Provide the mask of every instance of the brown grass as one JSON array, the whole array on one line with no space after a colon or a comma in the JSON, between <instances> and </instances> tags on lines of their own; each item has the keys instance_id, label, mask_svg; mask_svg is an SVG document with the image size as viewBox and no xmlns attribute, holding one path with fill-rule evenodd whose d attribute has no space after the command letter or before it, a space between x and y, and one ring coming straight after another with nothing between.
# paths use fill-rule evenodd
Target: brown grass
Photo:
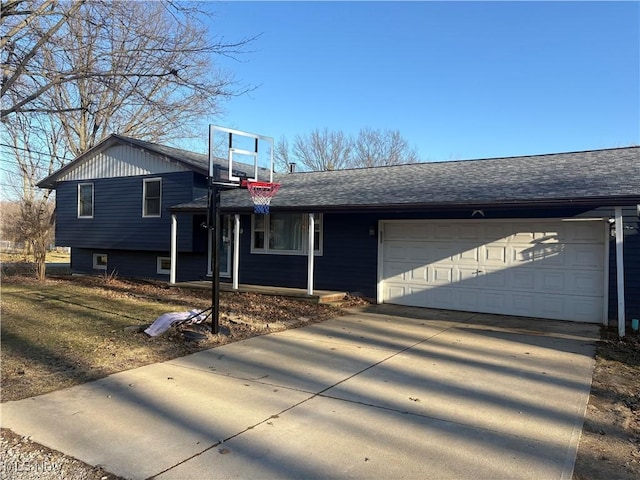
<instances>
[{"instance_id":1,"label":"brown grass","mask_svg":"<svg viewBox=\"0 0 640 480\"><path fill-rule=\"evenodd\" d=\"M112 279L107 282L101 277L72 277L47 280L44 285L28 278L4 276L2 280L1 331L2 349L0 353L2 390L1 401L15 400L78 384L124 370L185 355L189 353L251 336L327 319L340 313L335 307L273 297L266 300L261 295L221 292L220 325L224 335L210 335L210 324L199 328L207 337L199 343L185 341L180 328L172 328L162 336L150 338L140 330L163 313L210 307L210 293L206 291L190 291L168 288L160 284Z\"/></svg>"}]
</instances>

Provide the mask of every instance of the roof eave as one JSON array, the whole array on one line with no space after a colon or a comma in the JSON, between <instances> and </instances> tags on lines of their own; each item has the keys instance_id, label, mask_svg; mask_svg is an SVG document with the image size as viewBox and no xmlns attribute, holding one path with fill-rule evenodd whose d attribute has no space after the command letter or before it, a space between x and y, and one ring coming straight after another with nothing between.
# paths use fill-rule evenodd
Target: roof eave
<instances>
[{"instance_id":1,"label":"roof eave","mask_svg":"<svg viewBox=\"0 0 640 480\"><path fill-rule=\"evenodd\" d=\"M270 210L276 212L307 212L311 211L322 212L351 211L392 211L403 210L407 211L430 210L456 210L466 208L482 209L495 208L541 208L586 207L593 208L640 204L640 195L630 196L602 197L567 198L557 199L502 200L491 201L481 200L458 202L424 203L368 204L314 205L292 206L271 206ZM252 206L224 206L220 209L222 213L250 213L254 210ZM194 206L184 207L177 206L169 208L173 212L206 212L206 205L201 207Z\"/></svg>"}]
</instances>

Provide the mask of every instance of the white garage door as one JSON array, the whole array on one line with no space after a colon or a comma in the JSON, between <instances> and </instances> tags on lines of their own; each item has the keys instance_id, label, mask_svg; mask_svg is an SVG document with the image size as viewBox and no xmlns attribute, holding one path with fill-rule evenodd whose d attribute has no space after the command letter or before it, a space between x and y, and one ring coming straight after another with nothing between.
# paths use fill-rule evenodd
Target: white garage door
<instances>
[{"instance_id":1,"label":"white garage door","mask_svg":"<svg viewBox=\"0 0 640 480\"><path fill-rule=\"evenodd\" d=\"M496 221L487 219L462 221L384 221L380 223L381 239L379 301L404 305L600 323L604 315L605 291L605 259L606 223L601 220L561 221L555 220L525 221Z\"/></svg>"}]
</instances>

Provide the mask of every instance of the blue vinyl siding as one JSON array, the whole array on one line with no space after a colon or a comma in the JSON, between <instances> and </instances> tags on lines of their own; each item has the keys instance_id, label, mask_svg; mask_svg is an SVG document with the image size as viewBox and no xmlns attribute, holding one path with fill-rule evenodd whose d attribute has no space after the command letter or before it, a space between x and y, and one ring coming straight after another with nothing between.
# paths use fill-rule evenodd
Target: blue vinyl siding
<instances>
[{"instance_id":1,"label":"blue vinyl siding","mask_svg":"<svg viewBox=\"0 0 640 480\"><path fill-rule=\"evenodd\" d=\"M625 224L623 249L624 257L625 308L626 318L628 322L633 318L640 318L640 223L635 207L623 208L623 223ZM609 318L616 318L618 310L617 305L617 289L616 284L617 272L615 239L612 235L610 243L609 269ZM608 209L606 216L613 217L614 213L613 209Z\"/></svg>"},{"instance_id":2,"label":"blue vinyl siding","mask_svg":"<svg viewBox=\"0 0 640 480\"><path fill-rule=\"evenodd\" d=\"M324 244L323 255L315 258L315 288L350 292L370 298L376 298L377 275L377 225L379 220L402 219L470 219L470 211L466 209L455 212L400 212L353 214L345 213L325 213L323 218L324 224ZM244 214L242 222L240 274L239 282L244 283L307 288L307 257L300 256L250 254L250 217ZM626 307L627 319L640 318L640 238L638 217L635 206L624 208L625 232L625 242L624 247ZM486 218L565 218L578 217L591 218L598 217L605 218L614 216L614 208L601 208L594 210L579 208L557 208L553 209L489 210L485 211ZM617 302L615 252L615 241L610 241L610 254L609 318L616 318ZM369 236L370 227L376 228L376 237Z\"/></svg>"},{"instance_id":3,"label":"blue vinyl siding","mask_svg":"<svg viewBox=\"0 0 640 480\"><path fill-rule=\"evenodd\" d=\"M377 229L379 220L406 219L470 219L470 210L461 210L450 212L323 213L323 255L315 257L315 269L314 284L316 289L345 291L374 299L376 295L378 242ZM307 288L307 255L283 255L250 253L251 227L250 215L241 215L240 256L239 283ZM92 253L107 253L109 266L115 268L120 276L127 276L168 280L168 275L156 275L156 256L169 256L168 242L170 229L169 214L163 230L149 230L143 235L148 245L152 243L152 234L166 239L167 247L144 252L128 248L122 250L92 245L89 249L72 249L72 268L74 272L92 273ZM206 230L200 226L207 218L203 215L184 214L178 215L180 253L178 260L177 281L206 280L207 264L207 249ZM625 230L625 242L624 246L626 305L627 319L640 318L640 226L635 207L624 208ZM614 217L613 208L586 209L582 208L559 208L553 209L485 210L485 218L529 218ZM610 241L610 255L609 318L616 318L617 298L616 284L615 241ZM185 236L190 248L183 248ZM134 202L139 210L141 200ZM373 227L375 235L369 235ZM74 196L73 207L77 203Z\"/></svg>"},{"instance_id":4,"label":"blue vinyl siding","mask_svg":"<svg viewBox=\"0 0 640 480\"><path fill-rule=\"evenodd\" d=\"M64 182L58 185L56 206L56 243L74 248L92 248L134 250L170 250L170 240L171 216L168 209L172 205L192 201L194 193L194 172L183 172L161 175L152 175L145 177L130 177L99 179L93 180L94 188L94 216L90 219L77 217L77 182ZM157 178L162 177L162 204L160 217L143 218L142 213L143 178ZM181 215L185 220L178 222L178 248L182 251L193 251L193 228L188 215Z\"/></svg>"},{"instance_id":5,"label":"blue vinyl siding","mask_svg":"<svg viewBox=\"0 0 640 480\"><path fill-rule=\"evenodd\" d=\"M157 257L169 257L170 253L166 251L149 251L145 252L125 250L95 249L73 248L71 252L71 271L75 274L110 274L114 272L118 277L125 278L156 279L169 282L169 274L157 274ZM206 279L207 265L207 255L186 253L180 256L177 269L177 281L202 280ZM93 253L107 254L107 271L97 271L93 269Z\"/></svg>"}]
</instances>

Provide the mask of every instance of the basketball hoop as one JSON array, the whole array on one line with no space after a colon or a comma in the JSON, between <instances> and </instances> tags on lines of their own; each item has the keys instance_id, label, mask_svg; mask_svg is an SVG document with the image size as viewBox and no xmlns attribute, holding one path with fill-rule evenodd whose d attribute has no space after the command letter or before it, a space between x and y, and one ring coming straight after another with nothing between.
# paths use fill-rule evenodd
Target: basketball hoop
<instances>
[{"instance_id":1,"label":"basketball hoop","mask_svg":"<svg viewBox=\"0 0 640 480\"><path fill-rule=\"evenodd\" d=\"M271 199L275 196L281 185L276 183L252 181L247 181L246 186L253 200L255 213L262 214L268 214Z\"/></svg>"}]
</instances>

